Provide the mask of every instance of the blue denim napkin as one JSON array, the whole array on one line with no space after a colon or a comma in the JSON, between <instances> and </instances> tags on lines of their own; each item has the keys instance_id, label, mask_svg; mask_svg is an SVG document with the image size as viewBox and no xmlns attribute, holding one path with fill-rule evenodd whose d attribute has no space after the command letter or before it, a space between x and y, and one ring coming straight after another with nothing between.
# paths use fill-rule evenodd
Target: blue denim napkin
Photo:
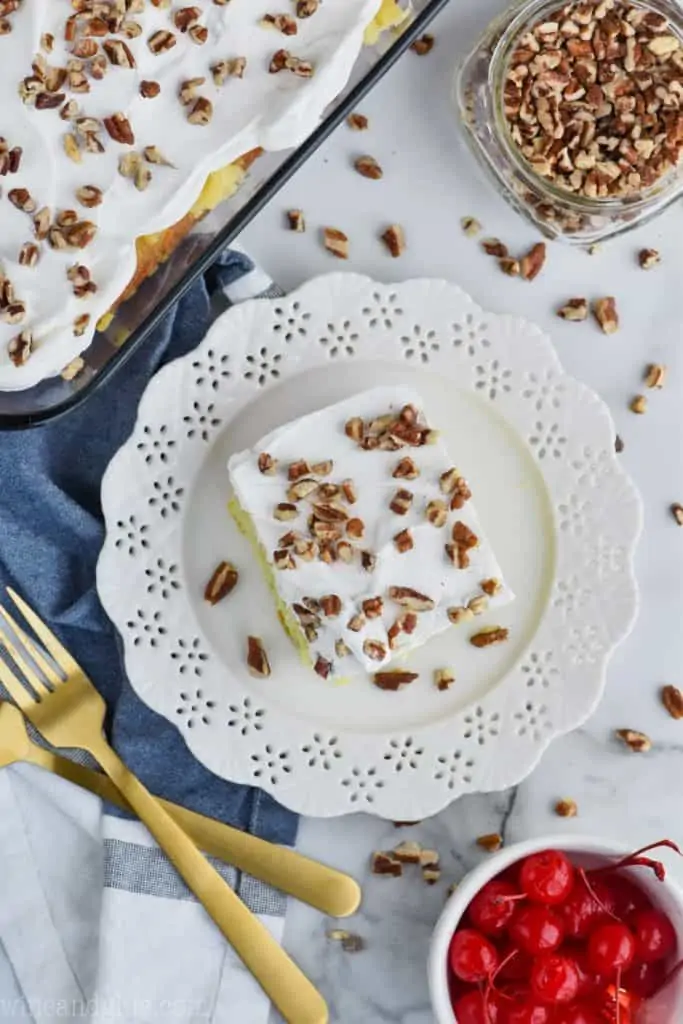
<instances>
[{"instance_id":1,"label":"blue denim napkin","mask_svg":"<svg viewBox=\"0 0 683 1024\"><path fill-rule=\"evenodd\" d=\"M139 700L125 677L117 633L101 607L95 587L95 567L105 532L99 495L101 479L108 462L132 431L139 401L152 375L168 361L186 354L202 340L220 305L230 304L231 290L243 297L249 277L264 280L244 254L227 250L210 271L193 287L146 342L94 397L59 421L24 432L0 434L0 588L10 584L23 595L62 640L99 688L108 705L108 727L115 748L134 773L156 794L276 842L294 844L297 818L258 789L227 783L206 770L190 755L179 732Z\"/></svg>"}]
</instances>

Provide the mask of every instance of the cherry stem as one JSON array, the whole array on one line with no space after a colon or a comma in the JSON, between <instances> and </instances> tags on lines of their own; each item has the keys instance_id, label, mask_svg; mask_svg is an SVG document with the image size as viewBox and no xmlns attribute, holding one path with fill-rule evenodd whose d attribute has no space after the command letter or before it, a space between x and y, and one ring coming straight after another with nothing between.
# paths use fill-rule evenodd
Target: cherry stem
<instances>
[{"instance_id":1,"label":"cherry stem","mask_svg":"<svg viewBox=\"0 0 683 1024\"><path fill-rule=\"evenodd\" d=\"M489 1000L492 992L495 991L495 981L500 971L517 955L518 951L514 948L497 966L495 970L488 975L486 987L484 995L484 1007L485 1017L487 1021L492 1022L492 1018L489 1012Z\"/></svg>"},{"instance_id":2,"label":"cherry stem","mask_svg":"<svg viewBox=\"0 0 683 1024\"><path fill-rule=\"evenodd\" d=\"M602 911L610 917L620 923L622 923L620 918L611 910L607 907L595 892L588 879L587 873L584 868L579 868L578 871L579 876L584 883L591 897Z\"/></svg>"},{"instance_id":3,"label":"cherry stem","mask_svg":"<svg viewBox=\"0 0 683 1024\"><path fill-rule=\"evenodd\" d=\"M614 871L624 867L641 866L650 868L655 874L659 881L664 881L666 874L665 867L661 862L642 856L650 851L664 847L672 850L679 855L683 856L679 847L672 840L664 839L657 842L650 844L615 862L595 869L591 869L591 874L595 875Z\"/></svg>"}]
</instances>

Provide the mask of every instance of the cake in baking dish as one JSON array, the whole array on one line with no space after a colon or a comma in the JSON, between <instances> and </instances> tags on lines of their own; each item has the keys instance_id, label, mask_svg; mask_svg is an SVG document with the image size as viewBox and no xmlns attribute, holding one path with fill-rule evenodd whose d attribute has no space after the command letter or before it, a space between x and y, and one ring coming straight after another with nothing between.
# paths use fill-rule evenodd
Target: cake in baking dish
<instances>
[{"instance_id":1,"label":"cake in baking dish","mask_svg":"<svg viewBox=\"0 0 683 1024\"><path fill-rule=\"evenodd\" d=\"M276 600L280 620L305 660L324 678L344 678L361 670L375 672L436 634L514 599L475 513L468 484L456 467L443 440L425 416L422 399L413 390L380 386L282 426L229 460L228 468L233 494L229 509L254 546Z\"/></svg>"},{"instance_id":2,"label":"cake in baking dish","mask_svg":"<svg viewBox=\"0 0 683 1024\"><path fill-rule=\"evenodd\" d=\"M165 260L198 220L236 190L259 152L297 146L315 126L326 105L341 91L363 42L406 17L406 10L394 0L199 0L186 5L165 0L0 0L0 78L3 100L0 133L0 389L22 389L58 372L89 344L97 324Z\"/></svg>"}]
</instances>

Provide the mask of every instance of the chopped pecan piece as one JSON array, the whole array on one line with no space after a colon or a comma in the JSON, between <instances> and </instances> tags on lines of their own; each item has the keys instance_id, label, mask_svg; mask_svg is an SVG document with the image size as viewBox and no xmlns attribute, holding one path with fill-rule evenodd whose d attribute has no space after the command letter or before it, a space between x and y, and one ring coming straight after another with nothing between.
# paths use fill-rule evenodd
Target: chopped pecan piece
<instances>
[{"instance_id":1,"label":"chopped pecan piece","mask_svg":"<svg viewBox=\"0 0 683 1024\"><path fill-rule=\"evenodd\" d=\"M40 251L38 246L33 243L28 242L23 245L20 251L18 259L20 265L24 266L33 267L36 265L40 257Z\"/></svg>"},{"instance_id":2,"label":"chopped pecan piece","mask_svg":"<svg viewBox=\"0 0 683 1024\"><path fill-rule=\"evenodd\" d=\"M645 248L640 250L638 257L639 266L644 270L648 270L653 268L661 262L661 256L658 250L649 248Z\"/></svg>"},{"instance_id":3,"label":"chopped pecan piece","mask_svg":"<svg viewBox=\"0 0 683 1024\"><path fill-rule=\"evenodd\" d=\"M346 644L343 639L340 638L335 641L335 653L338 658L343 658L349 656L351 652L350 648Z\"/></svg>"},{"instance_id":4,"label":"chopped pecan piece","mask_svg":"<svg viewBox=\"0 0 683 1024\"><path fill-rule=\"evenodd\" d=\"M438 863L431 863L427 864L424 864L421 869L423 879L427 885L435 885L440 881L441 875L441 869Z\"/></svg>"},{"instance_id":5,"label":"chopped pecan piece","mask_svg":"<svg viewBox=\"0 0 683 1024\"><path fill-rule=\"evenodd\" d=\"M645 396L641 395L635 395L631 401L629 407L632 412L639 415L645 414L647 410L647 400Z\"/></svg>"},{"instance_id":6,"label":"chopped pecan piece","mask_svg":"<svg viewBox=\"0 0 683 1024\"><path fill-rule=\"evenodd\" d=\"M394 536L393 539L395 545L399 553L406 553L411 550L414 546L412 535L409 529L405 529Z\"/></svg>"},{"instance_id":7,"label":"chopped pecan piece","mask_svg":"<svg viewBox=\"0 0 683 1024\"><path fill-rule=\"evenodd\" d=\"M520 261L512 257L506 257L499 259L498 263L502 272L511 277L516 277L520 275L521 271L521 266Z\"/></svg>"},{"instance_id":8,"label":"chopped pecan piece","mask_svg":"<svg viewBox=\"0 0 683 1024\"><path fill-rule=\"evenodd\" d=\"M177 40L173 32L166 30L158 30L151 35L147 41L148 47L152 54L159 55L168 51L177 45Z\"/></svg>"},{"instance_id":9,"label":"chopped pecan piece","mask_svg":"<svg viewBox=\"0 0 683 1024\"><path fill-rule=\"evenodd\" d=\"M334 468L333 460L326 460L320 462L314 463L311 467L310 471L314 476L321 477L329 476Z\"/></svg>"},{"instance_id":10,"label":"chopped pecan piece","mask_svg":"<svg viewBox=\"0 0 683 1024\"><path fill-rule=\"evenodd\" d=\"M287 521L295 519L298 515L299 511L296 505L291 503L280 503L275 507L273 515L275 519L281 521Z\"/></svg>"},{"instance_id":11,"label":"chopped pecan piece","mask_svg":"<svg viewBox=\"0 0 683 1024\"><path fill-rule=\"evenodd\" d=\"M298 17L302 19L310 17L317 12L319 6L320 0L297 0L296 9L297 18Z\"/></svg>"},{"instance_id":12,"label":"chopped pecan piece","mask_svg":"<svg viewBox=\"0 0 683 1024\"><path fill-rule=\"evenodd\" d=\"M371 872L376 875L382 875L394 877L401 877L403 871L403 867L400 861L395 858L393 854L379 851L373 853L371 863Z\"/></svg>"},{"instance_id":13,"label":"chopped pecan piece","mask_svg":"<svg viewBox=\"0 0 683 1024\"><path fill-rule=\"evenodd\" d=\"M261 25L267 28L273 28L287 36L297 35L298 29L295 19L286 14L266 14L261 20Z\"/></svg>"},{"instance_id":14,"label":"chopped pecan piece","mask_svg":"<svg viewBox=\"0 0 683 1024\"><path fill-rule=\"evenodd\" d=\"M363 612L367 619L373 619L381 617L383 610L383 600L381 596L368 598L363 601L362 606Z\"/></svg>"},{"instance_id":15,"label":"chopped pecan piece","mask_svg":"<svg viewBox=\"0 0 683 1024\"><path fill-rule=\"evenodd\" d=\"M496 626L491 626L470 637L470 643L477 648L483 648L505 642L509 637L509 629Z\"/></svg>"},{"instance_id":16,"label":"chopped pecan piece","mask_svg":"<svg viewBox=\"0 0 683 1024\"><path fill-rule=\"evenodd\" d=\"M447 609L447 615L450 622L455 625L459 624L466 621L471 621L474 617L474 612L468 608L460 606L456 607L451 607Z\"/></svg>"},{"instance_id":17,"label":"chopped pecan piece","mask_svg":"<svg viewBox=\"0 0 683 1024\"><path fill-rule=\"evenodd\" d=\"M356 112L353 112L347 116L347 124L352 130L359 131L367 130L369 126L369 122L366 116Z\"/></svg>"},{"instance_id":18,"label":"chopped pecan piece","mask_svg":"<svg viewBox=\"0 0 683 1024\"><path fill-rule=\"evenodd\" d=\"M228 60L222 60L211 66L212 77L215 85L219 87L223 85L229 77L243 79L247 63L246 58L242 57L238 57Z\"/></svg>"},{"instance_id":19,"label":"chopped pecan piece","mask_svg":"<svg viewBox=\"0 0 683 1024\"><path fill-rule=\"evenodd\" d=\"M318 485L317 481L308 477L304 477L292 483L287 492L288 501L298 501L307 497L317 489Z\"/></svg>"},{"instance_id":20,"label":"chopped pecan piece","mask_svg":"<svg viewBox=\"0 0 683 1024\"><path fill-rule=\"evenodd\" d=\"M207 602L213 606L230 594L237 584L239 579L239 573L233 564L227 561L221 561L214 571L205 588L204 597Z\"/></svg>"},{"instance_id":21,"label":"chopped pecan piece","mask_svg":"<svg viewBox=\"0 0 683 1024\"><path fill-rule=\"evenodd\" d=\"M355 517L348 520L346 524L346 532L348 536L354 539L362 539L365 531L365 523L359 518Z\"/></svg>"},{"instance_id":22,"label":"chopped pecan piece","mask_svg":"<svg viewBox=\"0 0 683 1024\"><path fill-rule=\"evenodd\" d=\"M361 614L356 614L348 621L347 626L348 629L353 632L360 632L366 626L366 618Z\"/></svg>"},{"instance_id":23,"label":"chopped pecan piece","mask_svg":"<svg viewBox=\"0 0 683 1024\"><path fill-rule=\"evenodd\" d=\"M289 71L298 77L311 78L314 73L314 68L311 63L293 55L288 51L284 49L279 49L273 56L270 63L269 68L270 73L278 73L284 70Z\"/></svg>"},{"instance_id":24,"label":"chopped pecan piece","mask_svg":"<svg viewBox=\"0 0 683 1024\"><path fill-rule=\"evenodd\" d=\"M488 238L481 241L481 246L487 255L500 259L508 257L509 253L507 246L497 238Z\"/></svg>"},{"instance_id":25,"label":"chopped pecan piece","mask_svg":"<svg viewBox=\"0 0 683 1024\"><path fill-rule=\"evenodd\" d=\"M455 681L455 676L453 672L450 668L440 668L435 670L434 675L434 683L438 690L443 691L448 690Z\"/></svg>"},{"instance_id":26,"label":"chopped pecan piece","mask_svg":"<svg viewBox=\"0 0 683 1024\"><path fill-rule=\"evenodd\" d=\"M406 248L406 243L404 230L401 225L397 224L390 225L382 234L381 238L392 257L397 258L401 256Z\"/></svg>"},{"instance_id":27,"label":"chopped pecan piece","mask_svg":"<svg viewBox=\"0 0 683 1024\"><path fill-rule=\"evenodd\" d=\"M260 637L252 636L248 636L247 641L247 663L248 669L251 675L259 678L269 677L271 673L271 668L263 642Z\"/></svg>"},{"instance_id":28,"label":"chopped pecan piece","mask_svg":"<svg viewBox=\"0 0 683 1024\"><path fill-rule=\"evenodd\" d=\"M135 141L135 137L132 128L128 119L123 113L117 112L110 116L103 119L103 123L106 130L112 139L116 142L127 145L133 145Z\"/></svg>"},{"instance_id":29,"label":"chopped pecan piece","mask_svg":"<svg viewBox=\"0 0 683 1024\"><path fill-rule=\"evenodd\" d=\"M530 281L534 280L542 270L546 260L546 243L540 242L534 245L520 260L520 275L523 280Z\"/></svg>"},{"instance_id":30,"label":"chopped pecan piece","mask_svg":"<svg viewBox=\"0 0 683 1024\"><path fill-rule=\"evenodd\" d=\"M454 525L452 531L452 537L457 546L467 549L471 549L477 547L479 542L476 534L462 521L458 520Z\"/></svg>"},{"instance_id":31,"label":"chopped pecan piece","mask_svg":"<svg viewBox=\"0 0 683 1024\"><path fill-rule=\"evenodd\" d=\"M177 29L182 33L186 33L190 27L198 22L201 17L202 12L200 8L195 6L188 6L177 9L173 16L173 21Z\"/></svg>"},{"instance_id":32,"label":"chopped pecan piece","mask_svg":"<svg viewBox=\"0 0 683 1024\"><path fill-rule=\"evenodd\" d=\"M9 357L14 366L19 367L23 366L28 360L33 350L33 336L31 331L25 330L18 335L11 339L8 345L8 351Z\"/></svg>"},{"instance_id":33,"label":"chopped pecan piece","mask_svg":"<svg viewBox=\"0 0 683 1024\"><path fill-rule=\"evenodd\" d=\"M283 571L288 570L292 570L296 568L296 562L294 557L290 550L286 549L278 549L273 552L273 563L276 569Z\"/></svg>"},{"instance_id":34,"label":"chopped pecan piece","mask_svg":"<svg viewBox=\"0 0 683 1024\"><path fill-rule=\"evenodd\" d=\"M299 233L305 232L306 228L305 220L303 212L301 209L290 209L286 214L288 223L290 230Z\"/></svg>"},{"instance_id":35,"label":"chopped pecan piece","mask_svg":"<svg viewBox=\"0 0 683 1024\"><path fill-rule=\"evenodd\" d=\"M319 555L318 543L314 540L306 538L300 538L295 541L294 546L294 550L297 556L304 562L311 562Z\"/></svg>"},{"instance_id":36,"label":"chopped pecan piece","mask_svg":"<svg viewBox=\"0 0 683 1024\"><path fill-rule=\"evenodd\" d=\"M676 687L672 685L662 687L661 696L662 703L672 718L677 719L683 718L683 693Z\"/></svg>"},{"instance_id":37,"label":"chopped pecan piece","mask_svg":"<svg viewBox=\"0 0 683 1024\"><path fill-rule=\"evenodd\" d=\"M593 304L592 311L597 322L604 333L608 335L617 332L619 325L619 318L616 306L616 301L614 297L608 296L596 300Z\"/></svg>"},{"instance_id":38,"label":"chopped pecan piece","mask_svg":"<svg viewBox=\"0 0 683 1024\"><path fill-rule=\"evenodd\" d=\"M578 808L576 803L573 799L565 798L556 802L554 810L559 817L567 818L576 817L578 813Z\"/></svg>"},{"instance_id":39,"label":"chopped pecan piece","mask_svg":"<svg viewBox=\"0 0 683 1024\"><path fill-rule=\"evenodd\" d=\"M647 752L652 748L652 743L649 737L645 733L630 729L620 729L616 731L616 736L627 746L634 752L639 753Z\"/></svg>"},{"instance_id":40,"label":"chopped pecan piece","mask_svg":"<svg viewBox=\"0 0 683 1024\"><path fill-rule=\"evenodd\" d=\"M381 689L391 691L397 691L403 686L409 685L418 678L418 673L411 672L399 669L393 669L374 673L373 678L374 685Z\"/></svg>"},{"instance_id":41,"label":"chopped pecan piece","mask_svg":"<svg viewBox=\"0 0 683 1024\"><path fill-rule=\"evenodd\" d=\"M430 53L434 46L435 40L433 35L429 33L425 33L413 42L410 47L413 52L420 56L426 55Z\"/></svg>"},{"instance_id":42,"label":"chopped pecan piece","mask_svg":"<svg viewBox=\"0 0 683 1024\"><path fill-rule=\"evenodd\" d=\"M208 30L206 26L197 24L191 26L188 31L188 36L192 42L193 42L197 45L204 45L208 39Z\"/></svg>"},{"instance_id":43,"label":"chopped pecan piece","mask_svg":"<svg viewBox=\"0 0 683 1024\"><path fill-rule=\"evenodd\" d=\"M353 480L349 479L345 479L341 485L343 495L346 501L350 504L355 504L357 500L357 492Z\"/></svg>"},{"instance_id":44,"label":"chopped pecan piece","mask_svg":"<svg viewBox=\"0 0 683 1024\"><path fill-rule=\"evenodd\" d=\"M484 594L471 599L468 603L468 609L476 616L483 614L488 609L488 599Z\"/></svg>"},{"instance_id":45,"label":"chopped pecan piece","mask_svg":"<svg viewBox=\"0 0 683 1024\"><path fill-rule=\"evenodd\" d=\"M492 853L497 852L503 845L503 840L500 834L496 833L480 835L476 840L478 846L487 852Z\"/></svg>"},{"instance_id":46,"label":"chopped pecan piece","mask_svg":"<svg viewBox=\"0 0 683 1024\"><path fill-rule=\"evenodd\" d=\"M364 425L363 420L359 417L354 417L346 422L345 427L345 434L352 440L358 442L363 439L364 431Z\"/></svg>"},{"instance_id":47,"label":"chopped pecan piece","mask_svg":"<svg viewBox=\"0 0 683 1024\"><path fill-rule=\"evenodd\" d=\"M459 469L453 467L441 474L439 481L441 491L445 494L449 495L453 492L460 477Z\"/></svg>"},{"instance_id":48,"label":"chopped pecan piece","mask_svg":"<svg viewBox=\"0 0 683 1024\"><path fill-rule=\"evenodd\" d=\"M495 596L502 588L502 584L500 580L496 578L490 578L481 581L480 585L485 594L489 596Z\"/></svg>"},{"instance_id":49,"label":"chopped pecan piece","mask_svg":"<svg viewBox=\"0 0 683 1024\"><path fill-rule=\"evenodd\" d=\"M277 472L278 464L278 460L275 459L267 453L263 452L258 457L258 470L264 475L273 475Z\"/></svg>"},{"instance_id":50,"label":"chopped pecan piece","mask_svg":"<svg viewBox=\"0 0 683 1024\"><path fill-rule=\"evenodd\" d=\"M383 661L387 654L387 650L384 644L380 640L368 638L363 643L362 651L370 659L374 661Z\"/></svg>"},{"instance_id":51,"label":"chopped pecan piece","mask_svg":"<svg viewBox=\"0 0 683 1024\"><path fill-rule=\"evenodd\" d=\"M377 556L369 551L365 550L361 552L361 564L363 569L368 572L373 572L377 563Z\"/></svg>"},{"instance_id":52,"label":"chopped pecan piece","mask_svg":"<svg viewBox=\"0 0 683 1024\"><path fill-rule=\"evenodd\" d=\"M304 477L308 476L311 471L308 463L304 460L299 460L289 465L287 473L289 482L295 482Z\"/></svg>"},{"instance_id":53,"label":"chopped pecan piece","mask_svg":"<svg viewBox=\"0 0 683 1024\"><path fill-rule=\"evenodd\" d=\"M80 204L87 208L93 208L101 205L103 198L103 193L99 187L92 185L85 185L80 187L76 191L76 198Z\"/></svg>"},{"instance_id":54,"label":"chopped pecan piece","mask_svg":"<svg viewBox=\"0 0 683 1024\"><path fill-rule=\"evenodd\" d=\"M174 165L168 160L157 146L151 145L144 148L142 154L144 158L148 163L159 166L174 167Z\"/></svg>"},{"instance_id":55,"label":"chopped pecan piece","mask_svg":"<svg viewBox=\"0 0 683 1024\"><path fill-rule=\"evenodd\" d=\"M675 520L679 526L683 526L683 506L679 503L675 503L671 505L671 512Z\"/></svg>"},{"instance_id":56,"label":"chopped pecan piece","mask_svg":"<svg viewBox=\"0 0 683 1024\"><path fill-rule=\"evenodd\" d=\"M156 98L160 94L161 88L158 82L151 80L144 80L140 82L139 89L140 96L147 99Z\"/></svg>"},{"instance_id":57,"label":"chopped pecan piece","mask_svg":"<svg viewBox=\"0 0 683 1024\"><path fill-rule=\"evenodd\" d=\"M588 303L586 299L582 297L577 297L568 300L564 305L557 310L557 316L568 321L586 321L588 314Z\"/></svg>"},{"instance_id":58,"label":"chopped pecan piece","mask_svg":"<svg viewBox=\"0 0 683 1024\"><path fill-rule=\"evenodd\" d=\"M79 163L82 161L82 154L76 136L68 132L63 138L63 147L66 155L72 162Z\"/></svg>"},{"instance_id":59,"label":"chopped pecan piece","mask_svg":"<svg viewBox=\"0 0 683 1024\"><path fill-rule=\"evenodd\" d=\"M373 180L380 180L383 176L383 170L375 158L369 155L364 155L357 158L354 162L354 166L357 172L364 177Z\"/></svg>"},{"instance_id":60,"label":"chopped pecan piece","mask_svg":"<svg viewBox=\"0 0 683 1024\"><path fill-rule=\"evenodd\" d=\"M325 248L335 256L341 259L348 259L349 253L349 241L347 236L341 230L326 226L323 230L323 240Z\"/></svg>"},{"instance_id":61,"label":"chopped pecan piece","mask_svg":"<svg viewBox=\"0 0 683 1024\"><path fill-rule=\"evenodd\" d=\"M416 865L421 864L422 847L418 842L406 840L401 843L392 851L392 855L403 864L411 864Z\"/></svg>"},{"instance_id":62,"label":"chopped pecan piece","mask_svg":"<svg viewBox=\"0 0 683 1024\"><path fill-rule=\"evenodd\" d=\"M337 545L337 551L338 559L346 564L350 564L354 558L354 547L347 541L341 540Z\"/></svg>"},{"instance_id":63,"label":"chopped pecan piece","mask_svg":"<svg viewBox=\"0 0 683 1024\"><path fill-rule=\"evenodd\" d=\"M419 477L420 471L414 462L411 457L403 457L397 464L392 473L392 478L412 480Z\"/></svg>"},{"instance_id":64,"label":"chopped pecan piece","mask_svg":"<svg viewBox=\"0 0 683 1024\"><path fill-rule=\"evenodd\" d=\"M471 499L472 495L467 481L462 477L458 477L452 495L450 505L451 510L459 510L463 508L467 501Z\"/></svg>"},{"instance_id":65,"label":"chopped pecan piece","mask_svg":"<svg viewBox=\"0 0 683 1024\"><path fill-rule=\"evenodd\" d=\"M335 618L340 615L342 608L342 603L341 599L338 595L332 594L323 596L320 600L320 606L324 616L330 618Z\"/></svg>"},{"instance_id":66,"label":"chopped pecan piece","mask_svg":"<svg viewBox=\"0 0 683 1024\"><path fill-rule=\"evenodd\" d=\"M403 489L396 491L389 505L390 510L397 515L406 515L410 510L413 500L413 492Z\"/></svg>"},{"instance_id":67,"label":"chopped pecan piece","mask_svg":"<svg viewBox=\"0 0 683 1024\"><path fill-rule=\"evenodd\" d=\"M435 606L434 600L427 596L411 588L403 586L390 586L388 592L389 597L394 602L415 612L420 612L433 610Z\"/></svg>"},{"instance_id":68,"label":"chopped pecan piece","mask_svg":"<svg viewBox=\"0 0 683 1024\"><path fill-rule=\"evenodd\" d=\"M35 200L31 196L28 190L24 188L16 188L10 190L7 194L7 198L13 206L26 213L34 213L37 207Z\"/></svg>"},{"instance_id":69,"label":"chopped pecan piece","mask_svg":"<svg viewBox=\"0 0 683 1024\"><path fill-rule=\"evenodd\" d=\"M136 67L136 62L133 54L125 41L121 40L109 39L102 42L103 49L112 65L118 66L131 69ZM89 55L94 57L94 54Z\"/></svg>"},{"instance_id":70,"label":"chopped pecan piece","mask_svg":"<svg viewBox=\"0 0 683 1024\"><path fill-rule=\"evenodd\" d=\"M206 126L211 122L213 115L213 105L208 98L200 96L195 101L188 114L187 121L193 125Z\"/></svg>"},{"instance_id":71,"label":"chopped pecan piece","mask_svg":"<svg viewBox=\"0 0 683 1024\"><path fill-rule=\"evenodd\" d=\"M460 224L464 234L468 237L474 237L482 230L482 226L478 220L470 215L465 217L461 218Z\"/></svg>"},{"instance_id":72,"label":"chopped pecan piece","mask_svg":"<svg viewBox=\"0 0 683 1024\"><path fill-rule=\"evenodd\" d=\"M332 663L320 655L318 655L314 667L314 671L324 679L328 678L332 670Z\"/></svg>"},{"instance_id":73,"label":"chopped pecan piece","mask_svg":"<svg viewBox=\"0 0 683 1024\"><path fill-rule=\"evenodd\" d=\"M651 389L662 389L665 383L667 371L666 365L658 364L650 364L647 369L644 380L647 387Z\"/></svg>"},{"instance_id":74,"label":"chopped pecan piece","mask_svg":"<svg viewBox=\"0 0 683 1024\"><path fill-rule=\"evenodd\" d=\"M417 615L413 611L408 611L399 617L397 623L402 632L406 633L407 635L411 635L417 627L418 623Z\"/></svg>"}]
</instances>

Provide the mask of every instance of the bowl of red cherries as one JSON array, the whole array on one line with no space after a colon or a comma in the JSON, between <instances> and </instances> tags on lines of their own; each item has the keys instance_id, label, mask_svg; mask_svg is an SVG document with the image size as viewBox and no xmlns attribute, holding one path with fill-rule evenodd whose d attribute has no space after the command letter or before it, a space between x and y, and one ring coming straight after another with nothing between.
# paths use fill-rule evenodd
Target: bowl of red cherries
<instances>
[{"instance_id":1,"label":"bowl of red cherries","mask_svg":"<svg viewBox=\"0 0 683 1024\"><path fill-rule=\"evenodd\" d=\"M438 1024L682 1024L683 1016L683 895L667 876L661 856L681 853L670 839L631 853L616 843L588 838L559 836L524 842L499 851L465 877L449 899L433 934L429 963L430 992Z\"/></svg>"}]
</instances>

